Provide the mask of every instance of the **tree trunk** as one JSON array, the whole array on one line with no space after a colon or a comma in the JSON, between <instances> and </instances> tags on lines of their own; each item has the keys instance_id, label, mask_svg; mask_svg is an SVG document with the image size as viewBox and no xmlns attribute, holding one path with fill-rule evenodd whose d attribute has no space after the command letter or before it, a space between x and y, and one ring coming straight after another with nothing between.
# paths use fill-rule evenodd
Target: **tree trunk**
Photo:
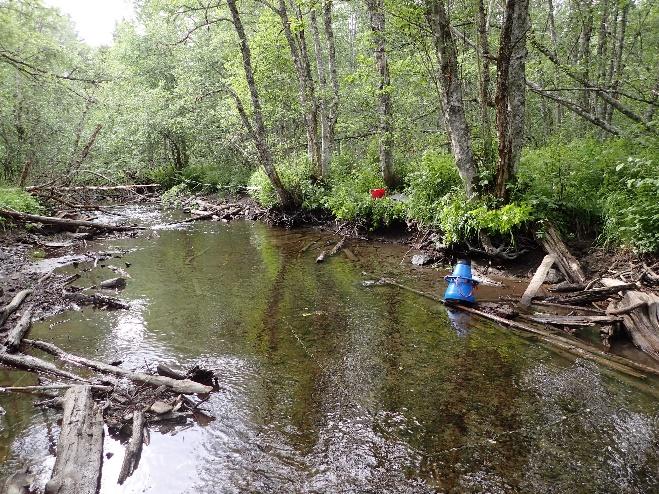
<instances>
[{"instance_id":1,"label":"tree trunk","mask_svg":"<svg viewBox=\"0 0 659 494\"><path fill-rule=\"evenodd\" d=\"M334 149L335 139L335 129L338 118L339 96L339 83L337 69L336 54L336 50L332 20L332 0L325 0L323 6L323 20L328 56L328 70L332 90L332 94L327 106L327 113L329 125L328 134L327 151L331 158Z\"/></svg>"},{"instance_id":2,"label":"tree trunk","mask_svg":"<svg viewBox=\"0 0 659 494\"><path fill-rule=\"evenodd\" d=\"M494 159L492 144L493 146L491 127L491 121L489 113L489 108L491 100L490 87L490 59L491 57L488 36L487 18L485 9L484 0L478 0L478 11L477 15L478 35L478 44L477 57L481 74L479 82L481 123L481 132L483 143L483 155L485 163L489 166L493 163Z\"/></svg>"},{"instance_id":3,"label":"tree trunk","mask_svg":"<svg viewBox=\"0 0 659 494\"><path fill-rule=\"evenodd\" d=\"M267 135L263 117L259 93L255 82L251 59L251 53L248 41L236 4L236 0L227 0L227 4L231 13L235 30L239 39L244 71L251 98L254 122L253 129L253 136L261 164L275 190L282 207L286 209L293 207L296 202L293 197L284 187L274 165L270 148L267 141Z\"/></svg>"},{"instance_id":4,"label":"tree trunk","mask_svg":"<svg viewBox=\"0 0 659 494\"><path fill-rule=\"evenodd\" d=\"M555 23L554 6L552 0L548 0L548 24L552 46L553 51L556 53L558 49L558 38ZM561 126L563 114L561 104L557 102L554 108L554 131ZM558 74L554 74L554 84L558 86Z\"/></svg>"},{"instance_id":5,"label":"tree trunk","mask_svg":"<svg viewBox=\"0 0 659 494\"><path fill-rule=\"evenodd\" d=\"M295 33L292 31L285 0L279 0L279 6L277 12L281 19L284 34L288 44L298 79L298 94L304 117L307 139L307 152L313 168L317 176L322 176L321 157L320 145L318 141L318 103L311 68L301 16L298 14L298 26Z\"/></svg>"},{"instance_id":6,"label":"tree trunk","mask_svg":"<svg viewBox=\"0 0 659 494\"><path fill-rule=\"evenodd\" d=\"M495 196L505 202L509 200L508 184L514 179L524 140L524 122L526 82L525 75L525 65L527 53L526 44L526 36L529 24L528 5L528 0L507 0L502 28L497 65L497 87L495 99L497 117L498 153L495 182Z\"/></svg>"},{"instance_id":7,"label":"tree trunk","mask_svg":"<svg viewBox=\"0 0 659 494\"><path fill-rule=\"evenodd\" d=\"M608 29L610 5L610 0L602 0L601 5L601 18L597 41L597 51L596 51L598 71L597 76L597 83L599 87L605 86L606 71L608 63L606 55L608 51ZM605 104L598 104L597 99L594 103L594 108L593 112L602 118L604 117Z\"/></svg>"},{"instance_id":8,"label":"tree trunk","mask_svg":"<svg viewBox=\"0 0 659 494\"><path fill-rule=\"evenodd\" d=\"M614 100L618 99L615 91L620 87L624 65L623 61L625 37L627 24L627 18L631 2L626 2L621 11L619 26L617 30L618 32L613 59L611 78L612 76L610 89L613 91L612 96ZM613 110L615 103L610 101L606 111L606 121L610 124L612 120Z\"/></svg>"},{"instance_id":9,"label":"tree trunk","mask_svg":"<svg viewBox=\"0 0 659 494\"><path fill-rule=\"evenodd\" d=\"M390 188L395 187L396 182L393 170L393 114L388 57L385 44L385 13L383 0L366 0L374 46L374 55L379 77L377 92L378 96L379 128L380 149L379 154L380 168L385 185Z\"/></svg>"},{"instance_id":10,"label":"tree trunk","mask_svg":"<svg viewBox=\"0 0 659 494\"><path fill-rule=\"evenodd\" d=\"M442 87L442 104L451 144L451 150L455 159L458 171L463 181L467 196L472 197L476 192L476 181L478 173L473 153L471 137L466 118L463 100L463 94L457 59L457 52L443 0L429 0L428 8L426 13L431 29L439 63L439 77Z\"/></svg>"},{"instance_id":11,"label":"tree trunk","mask_svg":"<svg viewBox=\"0 0 659 494\"><path fill-rule=\"evenodd\" d=\"M321 176L327 176L329 169L329 163L331 158L330 131L330 123L328 111L328 102L325 97L327 82L326 71L326 67L317 20L316 9L312 8L310 12L310 16L313 38L319 89L318 105L321 128L321 135L320 166Z\"/></svg>"},{"instance_id":12,"label":"tree trunk","mask_svg":"<svg viewBox=\"0 0 659 494\"><path fill-rule=\"evenodd\" d=\"M102 465L104 431L101 407L94 403L89 386L72 386L65 394L64 409L61 430L57 447L57 455L51 478L46 485L45 494L95 494L99 491Z\"/></svg>"}]
</instances>

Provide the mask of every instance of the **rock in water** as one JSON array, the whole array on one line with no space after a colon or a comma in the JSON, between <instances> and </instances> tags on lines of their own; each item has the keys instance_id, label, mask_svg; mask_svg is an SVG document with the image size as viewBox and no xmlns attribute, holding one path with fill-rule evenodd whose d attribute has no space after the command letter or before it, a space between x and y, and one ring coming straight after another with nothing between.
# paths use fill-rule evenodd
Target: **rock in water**
<instances>
[{"instance_id":1,"label":"rock in water","mask_svg":"<svg viewBox=\"0 0 659 494\"><path fill-rule=\"evenodd\" d=\"M423 266L431 263L435 260L432 256L425 254L419 254L412 256L411 263L414 265L419 266Z\"/></svg>"},{"instance_id":2,"label":"rock in water","mask_svg":"<svg viewBox=\"0 0 659 494\"><path fill-rule=\"evenodd\" d=\"M126 280L122 277L118 277L102 281L99 285L101 288L108 289L121 289L125 288L126 284Z\"/></svg>"}]
</instances>

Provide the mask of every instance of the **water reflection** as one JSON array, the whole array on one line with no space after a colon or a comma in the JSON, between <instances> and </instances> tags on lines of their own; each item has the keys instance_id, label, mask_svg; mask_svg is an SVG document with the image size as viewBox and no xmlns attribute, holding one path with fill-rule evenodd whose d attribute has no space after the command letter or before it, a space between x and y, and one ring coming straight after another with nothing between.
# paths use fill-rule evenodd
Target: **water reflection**
<instances>
[{"instance_id":1,"label":"water reflection","mask_svg":"<svg viewBox=\"0 0 659 494\"><path fill-rule=\"evenodd\" d=\"M597 367L557 357L539 345L391 287L363 287L361 271L417 276L398 265L404 250L395 247L354 246L361 260L357 265L338 255L322 265L315 264L315 248L300 252L313 236L243 222L226 225L209 223L159 230L158 234L105 242L102 249L129 248L130 280L120 296L132 301L130 312L105 312L88 309L34 325L33 336L53 341L66 349L108 361L122 359L126 368L143 369L161 362L183 365L198 363L215 370L222 388L203 405L217 420L177 431L153 432L136 473L122 486L115 485L124 446L108 437L101 492L420 492L649 492L659 461L657 403L620 381L599 374ZM35 465L43 484L52 466L52 447L57 436L57 412L36 413L29 398L0 396L0 402L7 410L0 443L6 456L0 472L6 475L25 462ZM100 268L82 277L81 286L97 282L111 273ZM30 377L26 373L0 376L1 385Z\"/></svg>"}]
</instances>

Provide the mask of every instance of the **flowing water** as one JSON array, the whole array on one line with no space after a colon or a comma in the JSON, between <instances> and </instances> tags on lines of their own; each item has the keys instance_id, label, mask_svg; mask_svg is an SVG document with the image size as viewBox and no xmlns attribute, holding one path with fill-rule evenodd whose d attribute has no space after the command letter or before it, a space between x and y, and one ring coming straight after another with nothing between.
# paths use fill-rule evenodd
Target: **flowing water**
<instances>
[{"instance_id":1,"label":"flowing water","mask_svg":"<svg viewBox=\"0 0 659 494\"><path fill-rule=\"evenodd\" d=\"M159 362L183 366L200 364L216 371L221 388L202 406L217 418L173 429L152 430L137 470L121 487L116 482L125 446L106 435L101 493L363 492L422 493L426 492L549 493L611 492L640 493L655 490L659 465L659 408L655 399L619 375L607 373L595 364L559 355L534 340L461 314L451 314L436 303L389 286L364 286L363 281L384 274L440 294L442 273L401 264L404 247L353 243L359 262L338 255L319 265L313 261L328 237L314 232L277 230L258 223L236 222L229 225L197 222L184 228L149 231L134 238L105 240L93 246L98 249L130 249L124 257L103 262L127 268L132 277L119 296L132 304L130 311L71 311L35 324L31 336L53 342L69 351L105 361L121 360L127 369L154 369ZM54 461L59 412L34 409L30 395L1 395L0 404L7 412L0 420L0 478L28 463L36 473L36 485L44 485ZM35 384L32 374L3 370L0 385ZM75 284L86 287L116 274L99 265ZM136 211L148 222L163 221L158 212ZM300 252L312 239L320 239L311 249ZM656 381L643 384L657 390Z\"/></svg>"}]
</instances>

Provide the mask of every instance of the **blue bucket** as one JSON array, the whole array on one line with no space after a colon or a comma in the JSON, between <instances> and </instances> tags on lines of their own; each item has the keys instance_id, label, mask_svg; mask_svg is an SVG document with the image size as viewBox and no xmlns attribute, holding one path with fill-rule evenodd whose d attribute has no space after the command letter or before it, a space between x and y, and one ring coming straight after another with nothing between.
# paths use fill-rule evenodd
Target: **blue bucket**
<instances>
[{"instance_id":1,"label":"blue bucket","mask_svg":"<svg viewBox=\"0 0 659 494\"><path fill-rule=\"evenodd\" d=\"M472 278L471 267L471 262L468 260L459 260L454 269L452 275L444 277L448 284L444 297L445 300L464 302L471 303L475 303L474 290L479 283Z\"/></svg>"}]
</instances>

